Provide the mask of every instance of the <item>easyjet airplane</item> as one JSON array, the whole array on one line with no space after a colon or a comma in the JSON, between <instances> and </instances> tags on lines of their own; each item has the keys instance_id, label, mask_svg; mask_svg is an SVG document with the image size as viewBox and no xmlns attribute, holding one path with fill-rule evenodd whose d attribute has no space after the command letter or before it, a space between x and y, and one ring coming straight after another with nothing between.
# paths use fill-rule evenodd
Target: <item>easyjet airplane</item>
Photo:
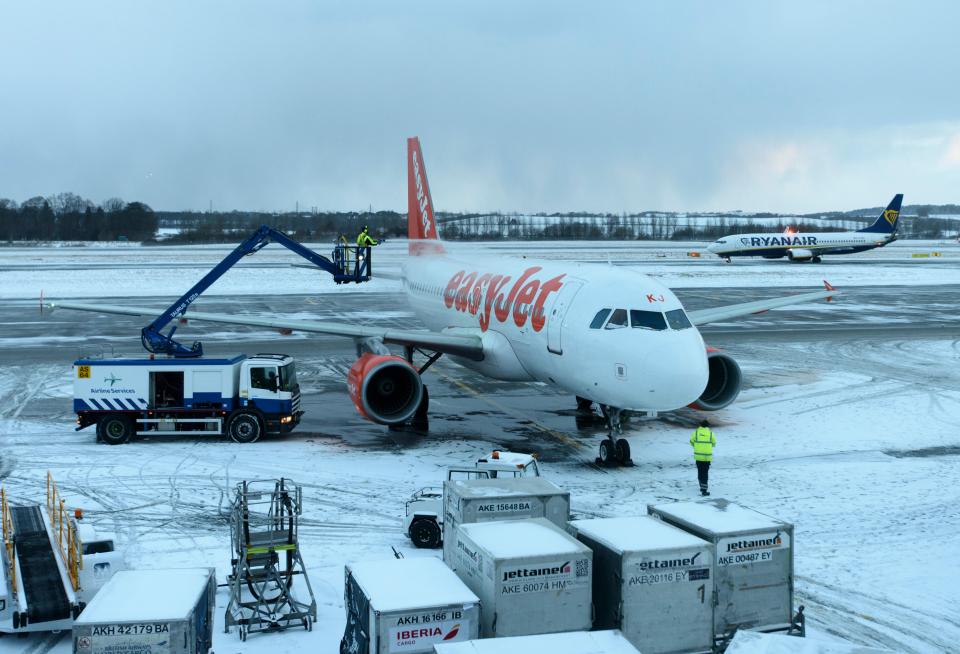
<instances>
[{"instance_id":1,"label":"easyjet airplane","mask_svg":"<svg viewBox=\"0 0 960 654\"><path fill-rule=\"evenodd\" d=\"M741 369L730 356L707 347L696 326L798 303L828 298L838 293L825 282L826 290L688 312L669 288L644 274L621 267L500 257L462 258L448 251L438 238L434 210L418 138L408 138L408 215L409 255L402 267L402 278L412 309L428 330L409 330L279 318L257 318L190 311L189 319L337 335L355 340L360 355L348 374L348 391L358 412L379 424L397 425L426 412L428 399L421 375L442 354L483 375L500 380L543 382L576 397L581 409L597 402L608 420L610 432L599 448L604 463L629 460L629 444L618 436L621 410L655 413L690 406L703 410L718 410L730 404L740 392ZM157 309L66 303L59 307L129 315L156 316ZM404 346L404 356L395 355L387 348L390 344ZM415 350L428 358L418 366L414 362Z\"/></svg>"}]
</instances>

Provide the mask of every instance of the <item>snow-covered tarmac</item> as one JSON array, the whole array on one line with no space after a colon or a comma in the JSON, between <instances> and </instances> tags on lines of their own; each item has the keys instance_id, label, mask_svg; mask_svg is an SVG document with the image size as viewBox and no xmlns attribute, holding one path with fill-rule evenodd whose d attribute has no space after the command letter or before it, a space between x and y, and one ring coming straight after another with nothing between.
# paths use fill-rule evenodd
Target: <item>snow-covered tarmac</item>
<instances>
[{"instance_id":1,"label":"snow-covered tarmac","mask_svg":"<svg viewBox=\"0 0 960 654\"><path fill-rule=\"evenodd\" d=\"M686 410L631 424L629 433L637 468L604 471L590 465L603 426L572 412L573 400L539 385L491 383L442 359L429 373L432 415L429 435L392 434L359 420L348 405L342 376L351 359L351 345L331 339L275 338L274 349L292 352L300 362L308 416L299 432L245 446L209 439L154 439L116 447L95 444L92 431L74 432L70 407L70 364L92 335L128 354L137 354L138 321L60 313L40 318L34 306L41 287L48 297L124 297L163 308L156 296L176 297L225 254L228 248L0 248L0 476L15 502L42 501L46 470L51 470L67 500L84 508L91 523L117 533L131 567L216 566L221 584L229 568L229 532L226 513L234 484L243 479L289 477L304 485L303 551L320 609L315 631L251 636L247 643L221 631L226 592L218 594L215 652L335 652L343 629L343 563L392 556L391 546L412 557L437 554L411 549L400 527L406 497L418 487L438 484L445 466L463 463L496 446L525 446L542 454L544 474L571 492L575 514L592 517L643 514L647 503L693 498L697 489L687 441L694 414ZM743 367L746 387L734 406L712 415L719 442L712 474L712 493L796 523L797 604L805 604L812 637L833 637L910 652L959 651L960 523L960 329L955 308L960 297L960 249L947 244L899 242L883 250L806 265L759 261L723 264L714 258L690 259L690 244L549 243L542 256L637 266L676 288L687 305L726 304L829 281L851 291L835 303L794 307L703 331L708 341L722 345ZM216 310L293 312L360 321L415 325L392 280L338 289L314 272L286 267L294 259L274 245L231 272L210 290ZM190 326L183 338L201 337L212 347L262 351L272 337L264 332ZM0 639L0 652L69 652L69 637L34 636ZM391 242L375 253L375 270L395 272L405 247ZM504 243L491 248L510 255L539 244ZM942 257L916 259L910 254L934 251ZM858 332L858 318L874 330Z\"/></svg>"}]
</instances>

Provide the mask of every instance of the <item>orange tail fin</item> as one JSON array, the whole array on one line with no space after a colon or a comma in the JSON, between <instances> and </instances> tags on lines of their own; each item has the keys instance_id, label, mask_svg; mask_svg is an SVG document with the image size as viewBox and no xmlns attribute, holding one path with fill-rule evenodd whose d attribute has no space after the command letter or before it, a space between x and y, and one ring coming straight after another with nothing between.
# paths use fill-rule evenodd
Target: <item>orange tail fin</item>
<instances>
[{"instance_id":1,"label":"orange tail fin","mask_svg":"<svg viewBox=\"0 0 960 654\"><path fill-rule=\"evenodd\" d=\"M418 137L410 137L408 141L408 237L412 240L437 240L438 238L432 200L430 193L420 145Z\"/></svg>"}]
</instances>

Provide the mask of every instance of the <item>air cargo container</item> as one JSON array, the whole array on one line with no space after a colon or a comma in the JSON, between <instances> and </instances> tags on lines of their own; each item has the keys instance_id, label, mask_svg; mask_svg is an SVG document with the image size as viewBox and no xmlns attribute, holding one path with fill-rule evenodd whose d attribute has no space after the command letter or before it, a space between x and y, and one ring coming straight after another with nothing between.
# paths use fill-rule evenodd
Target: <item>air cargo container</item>
<instances>
[{"instance_id":1,"label":"air cargo container","mask_svg":"<svg viewBox=\"0 0 960 654\"><path fill-rule=\"evenodd\" d=\"M591 587L592 551L546 518L461 524L452 540L458 561L457 574L479 597L483 607L480 634L482 638L537 634L591 629L592 623Z\"/></svg>"},{"instance_id":2,"label":"air cargo container","mask_svg":"<svg viewBox=\"0 0 960 654\"><path fill-rule=\"evenodd\" d=\"M568 530L593 551L593 598L595 609L594 627L600 629L618 628L643 654L664 654L680 652L710 651L714 645L713 611L712 546L702 539L651 517L644 516L571 521Z\"/></svg>"},{"instance_id":3,"label":"air cargo container","mask_svg":"<svg viewBox=\"0 0 960 654\"><path fill-rule=\"evenodd\" d=\"M213 568L119 571L107 582L75 621L73 627L73 654L207 654L212 646L212 630L216 585Z\"/></svg>"},{"instance_id":4,"label":"air cargo container","mask_svg":"<svg viewBox=\"0 0 960 654\"><path fill-rule=\"evenodd\" d=\"M443 498L444 516L443 527L444 533L443 560L455 571L457 565L453 547L454 536L458 525L498 520L530 518L545 518L562 528L566 526L570 512L570 494L545 479L538 477L514 478L448 480L444 482Z\"/></svg>"},{"instance_id":5,"label":"air cargo container","mask_svg":"<svg viewBox=\"0 0 960 654\"><path fill-rule=\"evenodd\" d=\"M650 514L713 544L713 567L712 572L715 594L714 631L719 636L738 628L762 631L789 630L792 626L793 610L793 532L793 525L723 499L717 498L703 501L669 503L647 507Z\"/></svg>"},{"instance_id":6,"label":"air cargo container","mask_svg":"<svg viewBox=\"0 0 960 654\"><path fill-rule=\"evenodd\" d=\"M590 632L578 631L573 632L479 640L452 644L436 644L434 650L435 654L640 654L640 651L617 631L598 631Z\"/></svg>"},{"instance_id":7,"label":"air cargo container","mask_svg":"<svg viewBox=\"0 0 960 654\"><path fill-rule=\"evenodd\" d=\"M480 606L477 596L440 560L432 557L354 563L345 566L345 603L347 623L339 651L352 654L433 653L434 643L466 641L479 636Z\"/></svg>"}]
</instances>

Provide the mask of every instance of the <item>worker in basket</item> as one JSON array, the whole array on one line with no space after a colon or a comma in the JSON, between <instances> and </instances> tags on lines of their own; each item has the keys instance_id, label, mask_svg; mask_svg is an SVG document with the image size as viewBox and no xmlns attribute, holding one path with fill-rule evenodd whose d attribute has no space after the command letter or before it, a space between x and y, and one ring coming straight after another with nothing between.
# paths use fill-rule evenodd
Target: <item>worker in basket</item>
<instances>
[{"instance_id":1,"label":"worker in basket","mask_svg":"<svg viewBox=\"0 0 960 654\"><path fill-rule=\"evenodd\" d=\"M372 265L371 248L379 244L377 240L372 237L369 233L369 227L365 225L357 238L358 254L358 262L362 270L364 260L366 262L367 270L367 274L372 274Z\"/></svg>"}]
</instances>

